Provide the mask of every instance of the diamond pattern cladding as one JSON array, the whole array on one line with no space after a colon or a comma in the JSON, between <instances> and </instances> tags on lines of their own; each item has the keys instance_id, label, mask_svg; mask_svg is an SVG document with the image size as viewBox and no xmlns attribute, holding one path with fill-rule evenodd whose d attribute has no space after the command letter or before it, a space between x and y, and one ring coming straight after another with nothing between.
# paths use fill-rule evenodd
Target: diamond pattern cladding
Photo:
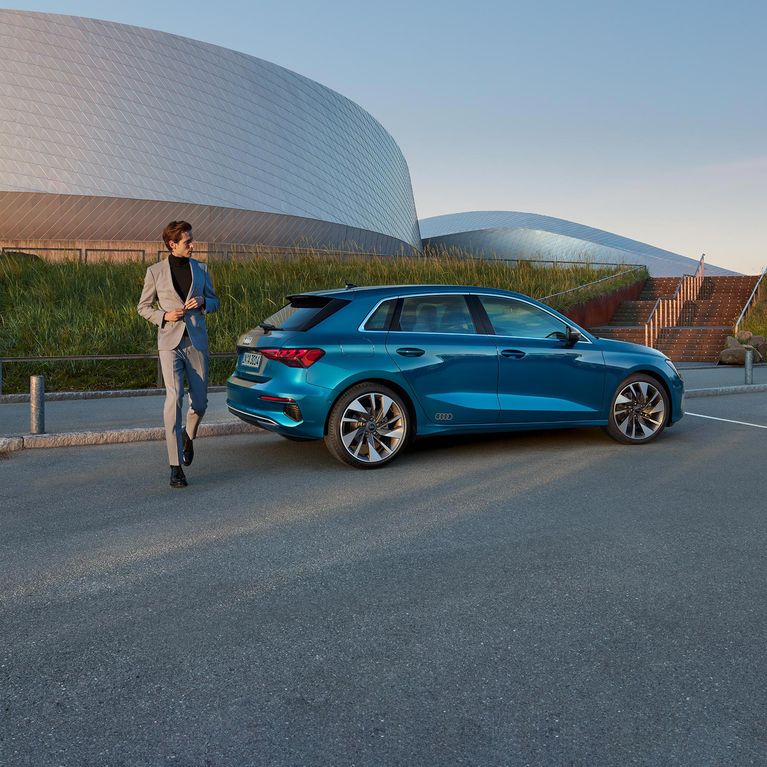
<instances>
[{"instance_id":1,"label":"diamond pattern cladding","mask_svg":"<svg viewBox=\"0 0 767 767\"><path fill-rule=\"evenodd\" d=\"M569 221L539 214L508 211L476 211L425 218L419 222L425 245L448 248L453 247L496 255L500 258L571 261L584 260L609 263L633 263L646 265L652 276L670 276L694 273L699 261L609 232ZM728 270L705 263L706 274L733 274Z\"/></svg>"},{"instance_id":2,"label":"diamond pattern cladding","mask_svg":"<svg viewBox=\"0 0 767 767\"><path fill-rule=\"evenodd\" d=\"M74 17L0 10L0 190L8 191L173 201L316 219L383 234L421 248L408 166L392 137L367 112L343 96L307 78L263 60L223 48L161 32L102 21Z\"/></svg>"}]
</instances>

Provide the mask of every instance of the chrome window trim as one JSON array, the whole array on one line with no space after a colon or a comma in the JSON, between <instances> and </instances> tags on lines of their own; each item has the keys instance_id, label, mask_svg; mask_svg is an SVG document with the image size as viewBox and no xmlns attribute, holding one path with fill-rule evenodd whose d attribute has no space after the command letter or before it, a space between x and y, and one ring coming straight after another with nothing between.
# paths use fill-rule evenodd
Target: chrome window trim
<instances>
[{"instance_id":1,"label":"chrome window trim","mask_svg":"<svg viewBox=\"0 0 767 767\"><path fill-rule=\"evenodd\" d=\"M358 326L357 331L363 333L413 332L411 331L368 330L364 327L368 320L377 310L381 304L387 301L415 297L453 295L487 297L493 297L513 301L519 301L548 314L557 321L562 322L560 318L552 313L548 308L542 307L523 297L516 297L500 294L479 293L472 291L457 293L432 293L428 292L411 294L400 294L393 296L387 296L379 300ZM469 336L473 337L484 336L499 338L514 338L526 340L551 340L544 338L536 337L489 334L477 332L471 333L446 333L438 331L417 331L425 334L447 336ZM591 339L584 335L577 343L583 342L593 344Z\"/></svg>"},{"instance_id":2,"label":"chrome window trim","mask_svg":"<svg viewBox=\"0 0 767 767\"><path fill-rule=\"evenodd\" d=\"M410 333L415 332L454 337L457 336L470 336L472 337L489 335L475 331L472 333L450 333L439 331L413 331L387 330L383 331L377 330L368 330L363 327L366 323L379 307L383 303L387 301L427 296L433 297L446 296L462 296L473 295L470 293L437 293L423 292L425 293L407 294L401 294L394 296L388 296L380 300L366 316L358 327L358 332L371 333L384 333L395 332ZM470 308L467 303L467 309L471 318Z\"/></svg>"},{"instance_id":3,"label":"chrome window trim","mask_svg":"<svg viewBox=\"0 0 767 767\"><path fill-rule=\"evenodd\" d=\"M364 318L357 329L358 332L367 333L386 333L391 332L388 330L371 330L365 329L365 325L382 304L392 300L396 302L400 296L388 296L379 300L366 316Z\"/></svg>"},{"instance_id":4,"label":"chrome window trim","mask_svg":"<svg viewBox=\"0 0 767 767\"><path fill-rule=\"evenodd\" d=\"M551 310L533 303L529 300L521 297L519 298L498 294L476 293L470 293L470 295L501 298L506 300L519 301L528 305L536 309L541 310L548 314L557 321L562 322L560 318L553 314ZM516 338L528 340L549 340L549 339L537 337L519 336L503 335L495 334L496 337L507 338ZM593 342L586 336L582 336L581 341L575 342L579 343L582 341L592 344Z\"/></svg>"}]
</instances>

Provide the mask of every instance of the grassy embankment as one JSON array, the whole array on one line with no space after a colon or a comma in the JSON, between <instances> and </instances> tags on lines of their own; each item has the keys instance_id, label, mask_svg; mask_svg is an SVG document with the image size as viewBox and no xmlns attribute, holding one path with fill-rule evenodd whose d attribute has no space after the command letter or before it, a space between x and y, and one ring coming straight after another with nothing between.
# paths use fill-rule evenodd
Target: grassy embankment
<instances>
[{"instance_id":1,"label":"grassy embankment","mask_svg":"<svg viewBox=\"0 0 767 767\"><path fill-rule=\"evenodd\" d=\"M211 351L233 352L237 337L283 305L287 294L342 286L346 281L361 285L419 283L459 284L502 287L541 297L591 282L626 268L597 268L587 264L559 268L537 267L525 263L511 267L502 262L489 262L457 257L336 257L307 252L287 259L260 258L247 261L214 262L209 267L223 310L208 317ZM47 263L32 257L10 254L0 256L0 357L155 353L157 330L135 312L146 267L141 264L111 264ZM28 390L29 375L44 374L48 391L150 387L155 385L156 365L153 361L103 362L4 364L4 394ZM559 309L637 280L637 273L552 300L551 305ZM212 362L211 383L222 384L233 368L231 359Z\"/></svg>"},{"instance_id":2,"label":"grassy embankment","mask_svg":"<svg viewBox=\"0 0 767 767\"><path fill-rule=\"evenodd\" d=\"M750 331L755 335L759 335L767 337L767 291L762 287L762 296L755 304L741 324L740 329Z\"/></svg>"}]
</instances>

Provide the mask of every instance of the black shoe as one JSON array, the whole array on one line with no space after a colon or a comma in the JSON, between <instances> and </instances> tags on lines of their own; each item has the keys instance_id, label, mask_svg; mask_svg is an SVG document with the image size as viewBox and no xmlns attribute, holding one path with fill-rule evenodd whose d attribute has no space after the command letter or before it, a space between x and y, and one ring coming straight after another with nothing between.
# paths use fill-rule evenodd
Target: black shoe
<instances>
[{"instance_id":1,"label":"black shoe","mask_svg":"<svg viewBox=\"0 0 767 767\"><path fill-rule=\"evenodd\" d=\"M184 466L191 466L194 456L193 440L189 438L187 433L184 429L183 433L182 452L182 462Z\"/></svg>"},{"instance_id":2,"label":"black shoe","mask_svg":"<svg viewBox=\"0 0 767 767\"><path fill-rule=\"evenodd\" d=\"M179 466L171 466L170 488L180 488L187 487L188 484L182 468Z\"/></svg>"}]
</instances>

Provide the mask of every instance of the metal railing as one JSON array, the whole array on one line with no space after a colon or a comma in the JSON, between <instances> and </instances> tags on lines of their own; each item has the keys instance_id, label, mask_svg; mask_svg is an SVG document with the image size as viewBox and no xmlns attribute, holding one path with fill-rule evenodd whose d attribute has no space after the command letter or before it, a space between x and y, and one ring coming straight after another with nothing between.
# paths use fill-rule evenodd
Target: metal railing
<instances>
[{"instance_id":1,"label":"metal railing","mask_svg":"<svg viewBox=\"0 0 767 767\"><path fill-rule=\"evenodd\" d=\"M643 270L647 267L641 265L637 265L632 268L599 279L582 285L559 292L538 298L539 301L546 301L549 299L578 291L611 280L615 279L624 275Z\"/></svg>"},{"instance_id":2,"label":"metal railing","mask_svg":"<svg viewBox=\"0 0 767 767\"><path fill-rule=\"evenodd\" d=\"M121 261L145 261L145 249L130 249L108 248L85 248L83 254L82 259L83 263L97 263L106 260L101 257L88 259L93 254L130 254L138 256L134 259L128 258L120 258Z\"/></svg>"},{"instance_id":3,"label":"metal railing","mask_svg":"<svg viewBox=\"0 0 767 767\"><path fill-rule=\"evenodd\" d=\"M733 332L734 336L738 333L741 323L749 310L760 297L761 293L762 282L767 271L767 265L762 270L762 271L744 307L735 323Z\"/></svg>"},{"instance_id":4,"label":"metal railing","mask_svg":"<svg viewBox=\"0 0 767 767\"><path fill-rule=\"evenodd\" d=\"M163 381L159 355L155 354L119 354L97 355L74 355L40 356L10 357L0 358L0 396L3 392L3 365L7 363L48 363L62 362L66 363L79 362L156 360L157 369L156 376L156 388L163 388ZM237 358L237 352L212 352L208 354L210 358Z\"/></svg>"},{"instance_id":5,"label":"metal railing","mask_svg":"<svg viewBox=\"0 0 767 767\"><path fill-rule=\"evenodd\" d=\"M220 244L212 243L204 250L194 250L194 256L211 262L222 261L234 261L255 258L295 258L310 255L349 258L397 258L379 253L354 250L337 250L295 246L259 246L252 248L236 248L229 244ZM161 260L168 254L165 249L82 248L38 247L5 246L0 249L1 253L42 254L50 252L71 254L75 260L81 263L93 263L105 260L96 254L116 254L122 260L146 263L148 259ZM501 258L490 255L467 256L447 251L424 251L415 251L401 254L406 257L427 258L456 255L464 258L485 261L498 261L503 263L560 266L577 266L641 268L642 264L569 260Z\"/></svg>"},{"instance_id":6,"label":"metal railing","mask_svg":"<svg viewBox=\"0 0 767 767\"><path fill-rule=\"evenodd\" d=\"M526 264L531 266L546 265L554 266L569 265L584 267L608 267L613 268L626 267L630 270L637 269L646 268L644 264L587 261L571 260L541 259L533 259L501 258L481 255L479 256L464 256L464 258L474 260L479 260L487 262L496 262L520 264ZM424 257L434 257L434 254L429 254ZM443 254L444 255L451 256L450 252Z\"/></svg>"},{"instance_id":7,"label":"metal railing","mask_svg":"<svg viewBox=\"0 0 767 767\"><path fill-rule=\"evenodd\" d=\"M379 253L350 250L341 250L323 249L297 246L293 247L281 246L263 246L251 248L234 248L230 245L224 244L220 245L212 244L205 250L194 250L192 255L197 258L203 256L210 263L218 261L236 261L263 258L273 258L284 259L304 257L314 255L319 256L351 258L392 258L392 256L385 256ZM158 249L155 253L157 262L168 256L168 250ZM402 254L408 257L417 257L422 255L417 251L412 254Z\"/></svg>"},{"instance_id":8,"label":"metal railing","mask_svg":"<svg viewBox=\"0 0 767 767\"><path fill-rule=\"evenodd\" d=\"M83 262L83 250L79 248L51 247L31 247L27 248L19 247L3 247L0 250L1 254L18 253L26 255L35 255L39 252L44 253L52 252L74 254L75 258L71 259L79 262Z\"/></svg>"},{"instance_id":9,"label":"metal railing","mask_svg":"<svg viewBox=\"0 0 767 767\"><path fill-rule=\"evenodd\" d=\"M679 321L685 302L697 299L704 277L704 262L705 254L702 254L695 275L683 275L673 295L669 298L660 297L656 301L647 319L644 323L644 342L646 346L654 347L662 328L675 326Z\"/></svg>"}]
</instances>

